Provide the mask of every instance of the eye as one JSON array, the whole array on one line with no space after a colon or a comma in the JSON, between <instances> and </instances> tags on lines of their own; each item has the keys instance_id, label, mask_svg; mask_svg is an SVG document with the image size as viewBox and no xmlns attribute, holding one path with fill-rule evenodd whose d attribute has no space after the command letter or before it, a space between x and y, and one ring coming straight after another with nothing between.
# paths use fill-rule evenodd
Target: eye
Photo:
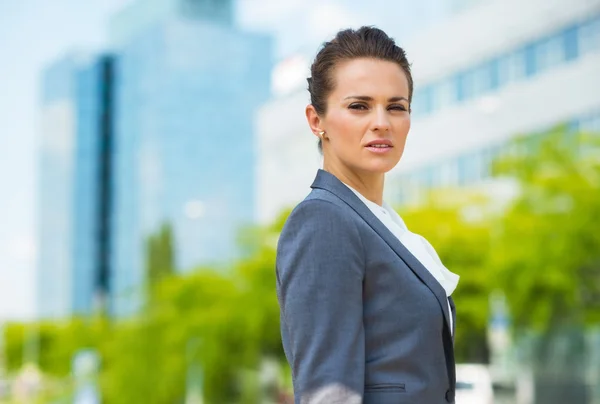
<instances>
[{"instance_id":1,"label":"eye","mask_svg":"<svg viewBox=\"0 0 600 404\"><path fill-rule=\"evenodd\" d=\"M389 107L390 110L403 111L407 111L407 107L401 104L394 104Z\"/></svg>"},{"instance_id":2,"label":"eye","mask_svg":"<svg viewBox=\"0 0 600 404\"><path fill-rule=\"evenodd\" d=\"M354 104L350 104L348 108L350 109L359 110L367 110L368 108L365 104L359 103L352 103Z\"/></svg>"}]
</instances>

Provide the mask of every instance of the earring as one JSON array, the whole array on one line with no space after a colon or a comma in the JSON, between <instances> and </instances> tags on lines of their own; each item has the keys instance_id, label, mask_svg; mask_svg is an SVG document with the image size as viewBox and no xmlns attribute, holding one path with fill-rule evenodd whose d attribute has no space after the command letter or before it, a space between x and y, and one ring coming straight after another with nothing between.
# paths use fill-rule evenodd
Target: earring
<instances>
[{"instance_id":1,"label":"earring","mask_svg":"<svg viewBox=\"0 0 600 404\"><path fill-rule=\"evenodd\" d=\"M325 132L326 131L320 131L319 134L320 137L323 138L324 138Z\"/></svg>"}]
</instances>

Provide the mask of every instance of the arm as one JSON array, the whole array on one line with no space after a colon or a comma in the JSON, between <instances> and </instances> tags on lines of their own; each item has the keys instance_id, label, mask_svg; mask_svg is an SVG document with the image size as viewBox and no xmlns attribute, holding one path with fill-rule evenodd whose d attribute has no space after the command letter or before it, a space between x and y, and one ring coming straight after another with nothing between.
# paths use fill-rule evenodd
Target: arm
<instances>
[{"instance_id":1,"label":"arm","mask_svg":"<svg viewBox=\"0 0 600 404\"><path fill-rule=\"evenodd\" d=\"M325 403L361 403L363 394L365 357L364 348L362 285L364 262L364 250L356 225L334 204L321 200L309 200L300 204L290 216L280 237L277 256L277 288L282 316L282 330L287 334L289 342L289 359L293 372L296 403L310 404Z\"/></svg>"}]
</instances>

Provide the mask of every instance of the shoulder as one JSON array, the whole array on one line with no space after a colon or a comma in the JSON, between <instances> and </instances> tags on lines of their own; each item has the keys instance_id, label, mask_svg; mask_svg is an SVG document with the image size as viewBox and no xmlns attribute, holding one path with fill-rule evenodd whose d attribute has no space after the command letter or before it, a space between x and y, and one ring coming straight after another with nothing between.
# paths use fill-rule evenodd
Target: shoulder
<instances>
[{"instance_id":1,"label":"shoulder","mask_svg":"<svg viewBox=\"0 0 600 404\"><path fill-rule=\"evenodd\" d=\"M282 237L290 233L295 234L299 231L316 232L322 235L340 232L358 233L356 222L357 217L355 212L341 200L335 196L327 192L320 192L317 189L293 209L283 228Z\"/></svg>"},{"instance_id":2,"label":"shoulder","mask_svg":"<svg viewBox=\"0 0 600 404\"><path fill-rule=\"evenodd\" d=\"M364 247L357 223L357 214L341 200L337 201L335 195L322 197L312 192L307 198L294 208L287 220L279 237L276 256L278 270L284 273L302 267L302 262L311 268L344 266L355 271L362 277L361 264L364 260Z\"/></svg>"}]
</instances>

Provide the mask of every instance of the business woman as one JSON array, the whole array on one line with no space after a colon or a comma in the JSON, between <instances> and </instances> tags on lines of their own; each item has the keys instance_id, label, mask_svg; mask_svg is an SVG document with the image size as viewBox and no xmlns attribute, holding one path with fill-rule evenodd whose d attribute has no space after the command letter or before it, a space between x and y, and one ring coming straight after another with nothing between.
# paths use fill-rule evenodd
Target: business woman
<instances>
[{"instance_id":1,"label":"business woman","mask_svg":"<svg viewBox=\"0 0 600 404\"><path fill-rule=\"evenodd\" d=\"M321 48L311 68L311 76L308 80L311 103L306 109L308 124L317 137L323 154L323 169L318 171L310 193L293 211L286 222L278 243L276 266L278 296L281 312L281 330L285 354L292 368L295 403L432 404L454 402L455 376L453 341L455 311L451 296L458 283L458 276L446 269L433 248L424 238L409 231L400 217L383 199L384 177L401 159L410 126L410 109L413 85L410 69L404 51L382 31L375 28L363 27L357 30L343 30Z\"/></svg>"}]
</instances>

